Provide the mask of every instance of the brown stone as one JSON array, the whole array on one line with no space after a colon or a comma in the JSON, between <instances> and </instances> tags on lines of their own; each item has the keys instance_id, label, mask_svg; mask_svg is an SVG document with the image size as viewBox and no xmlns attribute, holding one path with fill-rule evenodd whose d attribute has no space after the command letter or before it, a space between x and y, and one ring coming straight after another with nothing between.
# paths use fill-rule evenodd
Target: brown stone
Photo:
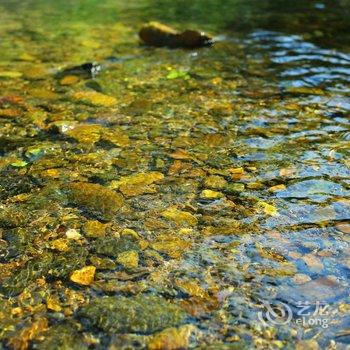
<instances>
[{"instance_id":1,"label":"brown stone","mask_svg":"<svg viewBox=\"0 0 350 350\"><path fill-rule=\"evenodd\" d=\"M144 25L139 32L139 36L142 41L146 44L150 46L163 47L172 47L193 48L207 46L212 43L212 38L209 36L201 32L193 30L186 30L182 32L179 32L172 28L160 23L156 22L151 22Z\"/></svg>"}]
</instances>

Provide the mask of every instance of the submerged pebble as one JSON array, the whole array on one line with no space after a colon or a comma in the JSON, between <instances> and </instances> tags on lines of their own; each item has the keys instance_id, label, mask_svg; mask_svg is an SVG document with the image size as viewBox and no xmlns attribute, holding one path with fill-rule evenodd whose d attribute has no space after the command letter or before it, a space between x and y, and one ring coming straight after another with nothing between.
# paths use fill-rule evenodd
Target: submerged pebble
<instances>
[{"instance_id":1,"label":"submerged pebble","mask_svg":"<svg viewBox=\"0 0 350 350\"><path fill-rule=\"evenodd\" d=\"M80 285L88 286L89 285L93 282L95 274L96 268L97 267L91 266L86 266L82 268L83 269L73 271L73 272L70 277L71 281Z\"/></svg>"},{"instance_id":2,"label":"submerged pebble","mask_svg":"<svg viewBox=\"0 0 350 350\"><path fill-rule=\"evenodd\" d=\"M93 91L78 91L80 92L75 92L73 95L73 99L85 103L97 106L101 106L110 107L114 106L117 104L117 100L115 97L106 95L99 92Z\"/></svg>"}]
</instances>

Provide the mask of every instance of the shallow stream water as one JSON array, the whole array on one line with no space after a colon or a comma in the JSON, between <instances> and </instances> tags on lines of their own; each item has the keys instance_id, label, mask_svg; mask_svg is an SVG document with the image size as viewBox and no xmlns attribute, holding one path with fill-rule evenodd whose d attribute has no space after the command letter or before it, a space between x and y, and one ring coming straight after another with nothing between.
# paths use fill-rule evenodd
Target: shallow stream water
<instances>
[{"instance_id":1,"label":"shallow stream water","mask_svg":"<svg viewBox=\"0 0 350 350\"><path fill-rule=\"evenodd\" d=\"M0 1L0 349L328 349L348 349L350 345L350 120L350 1L251 1L237 0L175 1L50 0ZM142 24L151 20L163 22L180 30L191 28L205 31L216 37L214 46L192 50L147 47L140 44L137 33ZM66 69L96 61L94 72L88 69Z\"/></svg>"}]
</instances>

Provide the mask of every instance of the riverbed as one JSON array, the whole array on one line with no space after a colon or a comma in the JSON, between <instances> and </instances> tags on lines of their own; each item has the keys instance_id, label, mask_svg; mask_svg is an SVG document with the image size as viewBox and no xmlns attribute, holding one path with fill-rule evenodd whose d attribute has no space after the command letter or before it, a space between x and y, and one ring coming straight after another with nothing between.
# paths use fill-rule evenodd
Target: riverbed
<instances>
[{"instance_id":1,"label":"riverbed","mask_svg":"<svg viewBox=\"0 0 350 350\"><path fill-rule=\"evenodd\" d=\"M223 0L190 1L114 0L34 1L0 0L0 281L0 349L280 349L347 349L350 345L350 165L349 156L350 134L350 1L263 1ZM180 31L190 28L208 33L214 38L213 46L193 49L150 47L141 43L137 31L148 21L159 21Z\"/></svg>"}]
</instances>

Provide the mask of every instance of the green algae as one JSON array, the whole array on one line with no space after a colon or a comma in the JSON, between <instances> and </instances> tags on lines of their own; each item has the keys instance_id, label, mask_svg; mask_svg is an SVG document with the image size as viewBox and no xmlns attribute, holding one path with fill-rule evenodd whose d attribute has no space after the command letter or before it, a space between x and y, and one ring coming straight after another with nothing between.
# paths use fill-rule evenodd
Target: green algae
<instances>
[{"instance_id":1,"label":"green algae","mask_svg":"<svg viewBox=\"0 0 350 350\"><path fill-rule=\"evenodd\" d=\"M175 304L170 302L163 298L154 296L142 295L130 298L120 297L109 297L99 298L92 301L85 307L79 311L79 316L83 318L90 326L95 326L107 332L128 333L140 333L147 334L156 332L165 328L180 325L185 321L186 317L184 310Z\"/></svg>"}]
</instances>

